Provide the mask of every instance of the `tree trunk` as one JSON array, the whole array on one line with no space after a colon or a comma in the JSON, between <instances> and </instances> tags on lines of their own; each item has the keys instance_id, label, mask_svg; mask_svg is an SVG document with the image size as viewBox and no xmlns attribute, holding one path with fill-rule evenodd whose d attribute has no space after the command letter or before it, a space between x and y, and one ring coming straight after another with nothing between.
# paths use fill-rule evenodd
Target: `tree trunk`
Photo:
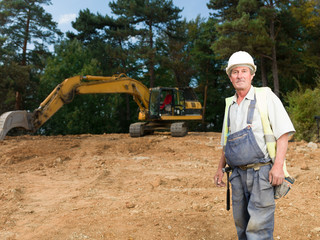
<instances>
[{"instance_id":1,"label":"tree trunk","mask_svg":"<svg viewBox=\"0 0 320 240\"><path fill-rule=\"evenodd\" d=\"M205 132L206 127L205 124L205 117L206 111L207 99L208 85L209 81L208 74L208 69L205 71L207 72L206 77L206 82L204 90L204 98L203 105L202 120L202 128Z\"/></svg>"},{"instance_id":2,"label":"tree trunk","mask_svg":"<svg viewBox=\"0 0 320 240\"><path fill-rule=\"evenodd\" d=\"M22 55L21 64L22 66L26 66L27 64L27 47L29 35L30 21L30 10L28 10L26 26L25 31L24 42L22 51ZM21 110L22 104L22 98L21 94L17 89L15 99L15 110Z\"/></svg>"},{"instance_id":3,"label":"tree trunk","mask_svg":"<svg viewBox=\"0 0 320 240\"><path fill-rule=\"evenodd\" d=\"M152 23L150 20L149 25L149 40L150 46L149 52L150 50L149 59L149 66L150 84L150 88L153 88L154 86L155 81L154 64L154 58L155 60L153 45L153 36Z\"/></svg>"},{"instance_id":4,"label":"tree trunk","mask_svg":"<svg viewBox=\"0 0 320 240\"><path fill-rule=\"evenodd\" d=\"M22 59L21 64L22 66L26 66L27 62L26 58L27 52L27 46L29 35L30 19L30 10L28 10L26 26L24 39L24 43L22 51Z\"/></svg>"},{"instance_id":5,"label":"tree trunk","mask_svg":"<svg viewBox=\"0 0 320 240\"><path fill-rule=\"evenodd\" d=\"M272 50L272 56L273 60L272 64L272 68L274 83L274 92L278 97L280 93L279 87L278 70L277 65L276 50L275 45Z\"/></svg>"},{"instance_id":6,"label":"tree trunk","mask_svg":"<svg viewBox=\"0 0 320 240\"><path fill-rule=\"evenodd\" d=\"M261 72L262 86L265 87L267 86L267 73L265 63L265 58L263 57L261 57L261 65L260 69L261 67Z\"/></svg>"},{"instance_id":7,"label":"tree trunk","mask_svg":"<svg viewBox=\"0 0 320 240\"><path fill-rule=\"evenodd\" d=\"M21 94L19 91L16 91L15 102L15 110L21 110L22 103L22 99Z\"/></svg>"},{"instance_id":8,"label":"tree trunk","mask_svg":"<svg viewBox=\"0 0 320 240\"><path fill-rule=\"evenodd\" d=\"M272 70L274 86L274 92L278 97L279 95L279 81L278 74L277 61L276 48L276 44L275 27L275 17L274 15L270 21L270 37L272 41L273 44L272 49ZM273 0L270 1L270 6L275 9Z\"/></svg>"}]
</instances>

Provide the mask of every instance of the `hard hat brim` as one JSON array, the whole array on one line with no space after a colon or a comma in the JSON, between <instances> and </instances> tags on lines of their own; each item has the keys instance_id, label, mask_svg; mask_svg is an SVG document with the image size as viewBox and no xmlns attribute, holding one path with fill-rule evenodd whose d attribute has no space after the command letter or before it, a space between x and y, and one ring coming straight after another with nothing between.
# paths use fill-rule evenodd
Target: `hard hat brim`
<instances>
[{"instance_id":1,"label":"hard hat brim","mask_svg":"<svg viewBox=\"0 0 320 240\"><path fill-rule=\"evenodd\" d=\"M242 64L235 64L227 67L226 70L227 75L231 75L230 74L233 68L240 67L247 67L249 68L251 73L254 74L256 71L256 65L255 65L248 63L244 63Z\"/></svg>"}]
</instances>

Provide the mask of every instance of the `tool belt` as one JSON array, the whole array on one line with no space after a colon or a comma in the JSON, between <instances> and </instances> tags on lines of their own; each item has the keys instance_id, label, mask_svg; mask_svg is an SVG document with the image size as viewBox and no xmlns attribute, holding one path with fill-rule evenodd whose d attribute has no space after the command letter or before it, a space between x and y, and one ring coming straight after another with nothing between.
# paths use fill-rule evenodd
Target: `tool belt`
<instances>
[{"instance_id":1,"label":"tool belt","mask_svg":"<svg viewBox=\"0 0 320 240\"><path fill-rule=\"evenodd\" d=\"M253 168L256 171L260 169L260 167L271 164L272 163L270 160L269 162L263 163L257 163L245 165L238 166L236 166L242 170L245 170Z\"/></svg>"}]
</instances>

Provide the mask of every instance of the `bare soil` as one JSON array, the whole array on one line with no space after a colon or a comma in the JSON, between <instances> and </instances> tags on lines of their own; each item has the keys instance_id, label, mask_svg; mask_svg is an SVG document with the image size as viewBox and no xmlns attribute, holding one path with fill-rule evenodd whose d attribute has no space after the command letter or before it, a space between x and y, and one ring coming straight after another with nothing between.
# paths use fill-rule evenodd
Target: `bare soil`
<instances>
[{"instance_id":1,"label":"bare soil","mask_svg":"<svg viewBox=\"0 0 320 240\"><path fill-rule=\"evenodd\" d=\"M118 239L123 240L148 239L202 239L237 239L231 211L226 211L226 189L216 187L213 181L221 151L220 140L220 133L203 133L191 132L188 136L181 138L173 138L167 133L158 133L140 138L132 138L127 134L81 135L71 136L31 136L9 137L0 142L0 239L8 240L21 239L55 239L59 240L84 239ZM320 144L308 148L307 142L290 142L287 157L288 171L296 180L292 190L284 198L277 200L275 231L274 239L320 239L320 161Z\"/></svg>"}]
</instances>

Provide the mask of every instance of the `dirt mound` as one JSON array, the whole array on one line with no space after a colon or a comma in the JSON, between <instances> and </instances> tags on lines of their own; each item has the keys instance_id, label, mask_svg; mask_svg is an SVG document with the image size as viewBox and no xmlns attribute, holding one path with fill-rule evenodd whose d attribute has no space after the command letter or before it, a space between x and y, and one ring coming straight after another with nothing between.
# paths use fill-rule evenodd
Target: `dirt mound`
<instances>
[{"instance_id":1,"label":"dirt mound","mask_svg":"<svg viewBox=\"0 0 320 240\"><path fill-rule=\"evenodd\" d=\"M231 211L225 211L225 189L215 187L213 180L221 150L219 133L192 133L182 138L172 138L167 132L141 138L130 138L128 134L85 135L48 137L38 136L7 137L0 145L0 239L126 239L237 239ZM284 198L277 201L275 239L320 239L320 217L319 202L320 198L319 159L320 154L319 145L302 142L290 142L287 157L288 170L296 179L293 190Z\"/></svg>"}]
</instances>

